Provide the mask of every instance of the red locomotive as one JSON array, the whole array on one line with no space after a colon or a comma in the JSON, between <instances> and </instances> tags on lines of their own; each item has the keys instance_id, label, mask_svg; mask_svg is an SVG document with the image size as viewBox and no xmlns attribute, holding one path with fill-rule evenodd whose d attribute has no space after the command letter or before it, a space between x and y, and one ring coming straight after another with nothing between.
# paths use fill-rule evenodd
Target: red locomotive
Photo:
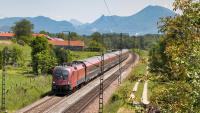
<instances>
[{"instance_id":1,"label":"red locomotive","mask_svg":"<svg viewBox=\"0 0 200 113\"><path fill-rule=\"evenodd\" d=\"M74 61L71 66L56 66L53 71L53 78L52 85L52 89L54 93L66 93L70 92L81 85L88 82L99 75L100 75L101 69L101 58L100 56L96 56L80 61ZM121 62L128 58L128 51L127 49L123 49L121 55L121 57L120 55L120 51L113 52L104 54L104 70L102 71L106 71L108 70L119 63L119 55L121 60Z\"/></svg>"}]
</instances>

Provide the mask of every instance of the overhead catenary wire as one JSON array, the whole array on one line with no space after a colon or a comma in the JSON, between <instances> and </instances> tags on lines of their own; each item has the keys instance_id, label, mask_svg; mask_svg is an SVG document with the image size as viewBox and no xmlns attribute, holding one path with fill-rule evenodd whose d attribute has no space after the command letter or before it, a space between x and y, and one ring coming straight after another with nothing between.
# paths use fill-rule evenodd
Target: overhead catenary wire
<instances>
[{"instance_id":1,"label":"overhead catenary wire","mask_svg":"<svg viewBox=\"0 0 200 113\"><path fill-rule=\"evenodd\" d=\"M111 17L112 14L106 1L107 0L104 0L104 3L106 7L108 12L110 15Z\"/></svg>"},{"instance_id":2,"label":"overhead catenary wire","mask_svg":"<svg viewBox=\"0 0 200 113\"><path fill-rule=\"evenodd\" d=\"M107 2L105 1L107 0L103 0L107 11L109 15L107 16L110 16L112 25L116 27L115 28L119 27L119 23L117 23L115 18L113 18L114 15L112 13ZM111 34L113 31L116 32L118 31L113 30L111 25L109 26L110 28ZM109 20L108 21L109 23Z\"/></svg>"},{"instance_id":3,"label":"overhead catenary wire","mask_svg":"<svg viewBox=\"0 0 200 113\"><path fill-rule=\"evenodd\" d=\"M112 24L117 26L118 24L115 23L115 19L113 19L112 15L113 17L113 15L111 11L107 2L105 1L107 0L103 0L107 11L112 21L111 22ZM110 28L111 34L113 32L112 27L113 26L109 26ZM108 21L109 21L109 20L108 19Z\"/></svg>"}]
</instances>

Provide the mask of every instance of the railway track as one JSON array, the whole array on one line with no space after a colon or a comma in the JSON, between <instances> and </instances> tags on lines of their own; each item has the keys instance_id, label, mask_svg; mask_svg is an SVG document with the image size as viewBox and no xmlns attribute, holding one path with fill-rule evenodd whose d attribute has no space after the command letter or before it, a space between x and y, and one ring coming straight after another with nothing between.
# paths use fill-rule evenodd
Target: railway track
<instances>
[{"instance_id":1,"label":"railway track","mask_svg":"<svg viewBox=\"0 0 200 113\"><path fill-rule=\"evenodd\" d=\"M23 112L24 113L42 113L43 112L50 107L55 104L59 102L64 98L66 97L64 95L63 97L57 96L52 96L50 97L46 100L47 101L42 102L31 108Z\"/></svg>"},{"instance_id":2,"label":"railway track","mask_svg":"<svg viewBox=\"0 0 200 113\"><path fill-rule=\"evenodd\" d=\"M97 86L90 92L84 96L77 102L65 110L64 113L79 113L85 109L92 101L96 99L96 98L99 94L99 88L100 86L99 85ZM119 74L119 70L118 70L107 79L102 83L104 83L103 86L104 90L108 87L109 87L110 84L118 78ZM136 59L136 55L133 54L131 60L129 62L128 61L126 65L122 67L122 72L128 68Z\"/></svg>"},{"instance_id":3,"label":"railway track","mask_svg":"<svg viewBox=\"0 0 200 113\"><path fill-rule=\"evenodd\" d=\"M50 96L46 99L41 102L38 103L16 113L47 113L61 112L61 111L65 113L79 113L85 109L99 94L99 85L96 85L92 90L83 96L80 97L80 99L69 106L68 106L68 104L75 100L71 97L75 98L73 97L77 94L74 94L66 96ZM119 74L119 71L117 71L110 75L104 82L104 90L115 80L116 80ZM126 63L122 68L122 72L126 69L135 61L136 57L137 56L133 54L131 60ZM64 111L59 108L60 105L67 101L67 104L65 103L64 107L63 105ZM81 96L80 95L76 95L79 96ZM76 93L78 94L78 92ZM69 101L70 100L72 101ZM53 109L53 112L52 111Z\"/></svg>"}]
</instances>

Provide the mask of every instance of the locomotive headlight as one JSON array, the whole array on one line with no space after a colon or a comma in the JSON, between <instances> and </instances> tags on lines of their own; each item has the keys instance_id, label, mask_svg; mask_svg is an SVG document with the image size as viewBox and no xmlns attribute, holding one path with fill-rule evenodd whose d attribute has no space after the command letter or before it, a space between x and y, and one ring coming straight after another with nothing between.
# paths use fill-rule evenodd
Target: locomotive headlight
<instances>
[{"instance_id":1,"label":"locomotive headlight","mask_svg":"<svg viewBox=\"0 0 200 113\"><path fill-rule=\"evenodd\" d=\"M55 81L54 81L51 83L55 84Z\"/></svg>"},{"instance_id":2,"label":"locomotive headlight","mask_svg":"<svg viewBox=\"0 0 200 113\"><path fill-rule=\"evenodd\" d=\"M70 80L69 82L68 80L68 84L71 84Z\"/></svg>"}]
</instances>

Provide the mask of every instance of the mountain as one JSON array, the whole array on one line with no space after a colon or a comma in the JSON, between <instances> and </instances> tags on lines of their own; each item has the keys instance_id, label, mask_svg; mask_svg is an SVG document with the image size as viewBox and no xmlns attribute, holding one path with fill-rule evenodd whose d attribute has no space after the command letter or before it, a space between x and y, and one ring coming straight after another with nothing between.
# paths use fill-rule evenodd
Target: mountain
<instances>
[{"instance_id":1,"label":"mountain","mask_svg":"<svg viewBox=\"0 0 200 113\"><path fill-rule=\"evenodd\" d=\"M34 17L27 17L24 19L27 19L31 21L34 25L34 31L37 32L44 30L52 33L56 33L64 31L71 31L76 32L83 35L83 34L88 35L94 32L108 33L113 32L122 33L120 32L127 33L133 35L137 34L141 35L146 34L154 34L158 33L157 24L157 23L161 17L172 16L176 15L175 14L174 12L166 8L159 6L147 6L147 7L135 14L130 16L115 16L117 15L111 16L106 16L102 15L102 16L92 23L82 24L82 23L78 21L73 19L68 22L69 21L56 21L50 18L42 16ZM0 31L9 31L11 26L13 26L15 22L20 20L23 19L22 17L13 17L11 18L6 18L0 19Z\"/></svg>"},{"instance_id":2,"label":"mountain","mask_svg":"<svg viewBox=\"0 0 200 113\"><path fill-rule=\"evenodd\" d=\"M75 26L79 26L83 24L84 23L82 23L79 21L75 19L71 19L69 22Z\"/></svg>"},{"instance_id":3,"label":"mountain","mask_svg":"<svg viewBox=\"0 0 200 113\"><path fill-rule=\"evenodd\" d=\"M89 34L95 31L97 31L103 33L116 32L120 33L120 32L132 34L132 35L139 34L154 34L158 33L157 24L157 23L161 17L174 16L175 14L174 12L166 8L159 6L147 6L147 7L137 13L133 15L124 17L116 16L105 16L103 15L98 19L92 23L88 25L80 27L80 31L84 30L85 33L89 33Z\"/></svg>"},{"instance_id":4,"label":"mountain","mask_svg":"<svg viewBox=\"0 0 200 113\"><path fill-rule=\"evenodd\" d=\"M14 23L22 19L26 19L30 21L34 24L34 31L36 32L40 32L38 31L44 30L52 33L56 33L64 31L75 31L75 27L69 22L65 21L56 21L51 19L47 17L41 16L37 16L39 17L24 17L26 18L20 17L16 17L0 19L0 31L6 31L8 30L8 26L10 27L14 25ZM7 28L6 29L2 29L5 28L5 27L7 26Z\"/></svg>"}]
</instances>

